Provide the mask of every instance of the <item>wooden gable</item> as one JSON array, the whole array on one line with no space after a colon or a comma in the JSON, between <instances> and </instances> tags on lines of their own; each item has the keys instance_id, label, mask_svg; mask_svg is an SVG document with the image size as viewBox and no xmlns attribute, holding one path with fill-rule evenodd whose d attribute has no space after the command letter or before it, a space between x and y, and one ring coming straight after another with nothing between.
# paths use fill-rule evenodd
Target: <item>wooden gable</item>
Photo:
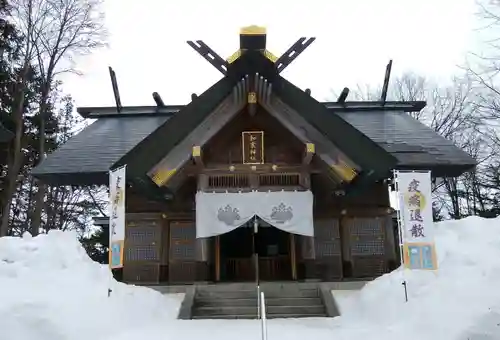
<instances>
[{"instance_id":1,"label":"wooden gable","mask_svg":"<svg viewBox=\"0 0 500 340\"><path fill-rule=\"evenodd\" d=\"M243 150L244 150L242 133L247 132L263 132L263 153L264 163L279 165L301 165L304 151L304 145L298 139L262 108L259 108L255 115L251 117L247 112L242 112L223 128L216 135L203 149L204 154L203 161L207 167L215 167L224 165L239 164L243 163Z\"/></svg>"},{"instance_id":2,"label":"wooden gable","mask_svg":"<svg viewBox=\"0 0 500 340\"><path fill-rule=\"evenodd\" d=\"M196 163L197 167L201 167L203 146L246 105L250 114L255 114L257 103L261 105L272 104L266 110L303 143L303 163L311 162L313 153L320 159L330 177L340 183L349 184L361 176L366 181L371 181L387 176L396 163L395 158L352 126L348 124L339 117L329 113L325 106L287 82L279 75L275 64L260 53L247 52L229 66L225 77L207 92L202 94L173 117L168 123L161 126L114 165L128 164L132 179L149 181L158 187L165 188L172 192L180 186L189 174L186 170L191 164ZM277 110L274 106L273 97L283 103ZM286 113L287 117L283 116L285 105L289 108ZM210 101L210 105L204 105L204 101ZM291 95L297 97L292 99L286 97ZM295 122L289 120L293 115ZM217 90L220 86L223 91Z\"/></svg>"}]
</instances>

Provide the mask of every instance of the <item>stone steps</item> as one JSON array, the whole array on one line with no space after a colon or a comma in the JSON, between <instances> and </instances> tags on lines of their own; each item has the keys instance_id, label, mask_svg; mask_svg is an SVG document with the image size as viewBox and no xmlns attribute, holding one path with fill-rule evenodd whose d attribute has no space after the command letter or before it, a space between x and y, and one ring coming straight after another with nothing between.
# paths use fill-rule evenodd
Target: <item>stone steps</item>
<instances>
[{"instance_id":1,"label":"stone steps","mask_svg":"<svg viewBox=\"0 0 500 340\"><path fill-rule=\"evenodd\" d=\"M225 299L250 298L256 298L257 294L256 289L251 290L235 291L221 291L199 290L197 292L197 297L202 298ZM317 289L304 289L300 290L262 290L265 294L266 299L269 298L293 298L300 297L304 298L313 297L318 297L318 293Z\"/></svg>"},{"instance_id":2,"label":"stone steps","mask_svg":"<svg viewBox=\"0 0 500 340\"><path fill-rule=\"evenodd\" d=\"M217 299L197 298L196 300L197 306L202 307L231 306L252 307L257 306L257 298L245 298L223 299ZM322 300L318 297L287 297L283 298L266 298L266 306L278 306L282 305L301 306L307 306L322 305Z\"/></svg>"},{"instance_id":3,"label":"stone steps","mask_svg":"<svg viewBox=\"0 0 500 340\"><path fill-rule=\"evenodd\" d=\"M224 289L219 286L198 286L194 295L191 317L193 319L257 319L257 293L255 286L242 284L231 286L226 285ZM277 284L265 284L261 288L265 295L266 301L266 313L269 318L294 318L317 317L327 317L327 312L317 285L313 284Z\"/></svg>"},{"instance_id":4,"label":"stone steps","mask_svg":"<svg viewBox=\"0 0 500 340\"><path fill-rule=\"evenodd\" d=\"M195 315L191 318L197 320L202 319L226 319L230 320L235 319L257 319L257 314L252 314L250 315L217 315L203 316ZM323 314L316 314L318 315L310 314L306 315L298 314L276 314L272 315L267 315L267 319L290 318L321 318L326 316Z\"/></svg>"},{"instance_id":5,"label":"stone steps","mask_svg":"<svg viewBox=\"0 0 500 340\"><path fill-rule=\"evenodd\" d=\"M211 316L212 315L257 315L257 306L215 306L213 307L197 307L195 315ZM299 306L281 305L279 306L267 306L266 309L267 315L281 315L288 314L301 315L314 314L316 315L325 313L323 305Z\"/></svg>"}]
</instances>

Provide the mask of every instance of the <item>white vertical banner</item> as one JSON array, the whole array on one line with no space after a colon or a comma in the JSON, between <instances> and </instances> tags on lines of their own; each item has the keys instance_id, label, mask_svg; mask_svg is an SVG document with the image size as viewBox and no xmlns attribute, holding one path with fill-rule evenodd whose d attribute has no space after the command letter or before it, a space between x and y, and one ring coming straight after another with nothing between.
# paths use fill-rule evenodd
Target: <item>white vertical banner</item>
<instances>
[{"instance_id":1,"label":"white vertical banner","mask_svg":"<svg viewBox=\"0 0 500 340\"><path fill-rule=\"evenodd\" d=\"M111 171L109 172L109 194L110 204L109 239L109 265L111 269L119 268L123 268L125 231L125 203L126 181L126 166L124 166Z\"/></svg>"},{"instance_id":2,"label":"white vertical banner","mask_svg":"<svg viewBox=\"0 0 500 340\"><path fill-rule=\"evenodd\" d=\"M416 269L437 270L437 262L434 239L434 227L432 207L432 198L431 175L431 171L421 172L395 171L397 185L400 214L400 225L402 237L403 249L403 258L405 267L409 269Z\"/></svg>"}]
</instances>

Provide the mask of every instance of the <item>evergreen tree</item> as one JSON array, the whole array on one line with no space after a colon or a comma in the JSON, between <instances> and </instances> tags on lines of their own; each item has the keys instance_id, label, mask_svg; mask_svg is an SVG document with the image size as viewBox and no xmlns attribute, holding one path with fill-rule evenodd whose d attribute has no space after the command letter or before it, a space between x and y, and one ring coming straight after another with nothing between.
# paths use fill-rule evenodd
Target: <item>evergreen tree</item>
<instances>
[{"instance_id":1,"label":"evergreen tree","mask_svg":"<svg viewBox=\"0 0 500 340\"><path fill-rule=\"evenodd\" d=\"M83 246L86 250L90 258L99 263L108 264L109 260L108 256L109 252L109 234L108 229L100 228L90 235L81 238L81 242Z\"/></svg>"}]
</instances>

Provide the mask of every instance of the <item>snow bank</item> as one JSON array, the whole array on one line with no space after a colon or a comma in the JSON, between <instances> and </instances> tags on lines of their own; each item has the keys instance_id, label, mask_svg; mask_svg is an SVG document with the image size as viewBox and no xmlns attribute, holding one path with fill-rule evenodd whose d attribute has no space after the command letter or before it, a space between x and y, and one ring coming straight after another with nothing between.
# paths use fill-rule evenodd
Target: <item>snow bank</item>
<instances>
[{"instance_id":1,"label":"snow bank","mask_svg":"<svg viewBox=\"0 0 500 340\"><path fill-rule=\"evenodd\" d=\"M98 339L112 334L125 325L129 327L136 325L141 326L175 318L180 304L180 298L169 298L147 288L128 286L114 281L108 268L92 261L78 242L75 234L68 232L53 231L46 235L42 235L32 238L28 233L22 238L0 238L0 340L27 340ZM108 299L108 286L113 290Z\"/></svg>"},{"instance_id":2,"label":"snow bank","mask_svg":"<svg viewBox=\"0 0 500 340\"><path fill-rule=\"evenodd\" d=\"M350 298L348 312L337 321L344 325L361 321L377 325L375 329L382 329L386 335L403 336L407 339L500 339L500 294L498 290L500 286L500 219L483 219L476 217L471 217L458 221L447 221L436 224L436 239L439 268L437 272L399 270L384 276L367 284L361 291ZM403 280L407 282L409 302L405 303Z\"/></svg>"},{"instance_id":3,"label":"snow bank","mask_svg":"<svg viewBox=\"0 0 500 340\"><path fill-rule=\"evenodd\" d=\"M205 338L254 340L260 337L260 326L257 320L223 321L198 320L184 321L175 319L180 303L180 296L166 297L146 288L123 285L112 280L108 269L91 261L72 233L53 232L38 237L0 238L0 340L136 340L140 338L149 340L183 338L188 340ZM350 307L342 317L329 319L269 320L268 339L301 340L305 338L347 340L368 339L492 340L500 339L500 244L500 219L467 218L461 221L442 222L436 225L436 239L440 269L436 273L420 271L406 272L396 271L367 284L363 290L347 298ZM402 282L403 274L408 284L409 302L405 303ZM110 284L113 290L111 297L107 298L107 290Z\"/></svg>"}]
</instances>

